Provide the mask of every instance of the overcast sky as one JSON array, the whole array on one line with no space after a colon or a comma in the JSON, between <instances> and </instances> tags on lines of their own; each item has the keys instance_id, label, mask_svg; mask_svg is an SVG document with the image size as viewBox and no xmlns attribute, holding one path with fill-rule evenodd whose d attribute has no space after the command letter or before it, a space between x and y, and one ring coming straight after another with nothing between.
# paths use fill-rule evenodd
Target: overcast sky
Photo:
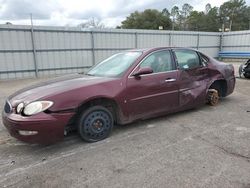
<instances>
[{"instance_id":1,"label":"overcast sky","mask_svg":"<svg viewBox=\"0 0 250 188\"><path fill-rule=\"evenodd\" d=\"M209 2L212 6L219 6L227 0L178 0L174 1L166 0L0 0L0 24L3 24L7 22L11 22L13 24L30 24L29 15L32 12L34 25L42 25L63 26L67 25L72 26L78 25L88 19L93 18L97 18L103 22L107 27L113 27L120 25L121 21L125 19L129 14L137 10L142 11L149 8L162 10L164 8L168 8L169 10L175 5L181 7L184 3L188 3L192 5L194 9L199 11L204 10L205 5ZM250 0L247 0L249 5Z\"/></svg>"}]
</instances>

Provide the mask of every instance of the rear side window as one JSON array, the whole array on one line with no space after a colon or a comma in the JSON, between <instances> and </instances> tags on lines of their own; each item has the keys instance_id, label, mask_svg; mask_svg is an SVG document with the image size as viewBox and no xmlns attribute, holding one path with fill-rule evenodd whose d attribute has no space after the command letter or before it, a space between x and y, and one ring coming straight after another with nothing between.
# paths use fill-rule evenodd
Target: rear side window
<instances>
[{"instance_id":1,"label":"rear side window","mask_svg":"<svg viewBox=\"0 0 250 188\"><path fill-rule=\"evenodd\" d=\"M181 70L182 69L191 69L196 68L201 66L200 59L198 55L195 51L189 50L176 50L174 51L177 59L178 64Z\"/></svg>"},{"instance_id":2,"label":"rear side window","mask_svg":"<svg viewBox=\"0 0 250 188\"><path fill-rule=\"evenodd\" d=\"M201 58L201 61L204 66L208 64L209 62L208 56L207 58L205 55L204 55L200 53L199 54Z\"/></svg>"}]
</instances>

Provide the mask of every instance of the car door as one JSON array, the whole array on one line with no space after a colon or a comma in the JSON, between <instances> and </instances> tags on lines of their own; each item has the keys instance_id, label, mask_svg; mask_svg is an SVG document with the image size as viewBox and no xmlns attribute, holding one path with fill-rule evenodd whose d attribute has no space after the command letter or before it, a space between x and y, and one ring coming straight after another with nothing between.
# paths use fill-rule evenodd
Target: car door
<instances>
[{"instance_id":1,"label":"car door","mask_svg":"<svg viewBox=\"0 0 250 188\"><path fill-rule=\"evenodd\" d=\"M180 107L186 108L190 108L201 104L204 104L206 100L206 93L209 76L208 73L208 69L206 63L202 61L201 56L200 58L199 52L193 51L195 50L183 49L176 49L172 51L174 51L175 59L178 64L179 74L179 103Z\"/></svg>"},{"instance_id":2,"label":"car door","mask_svg":"<svg viewBox=\"0 0 250 188\"><path fill-rule=\"evenodd\" d=\"M127 82L127 92L126 96L130 113L130 119L146 118L154 115L158 113L171 111L178 106L178 87L177 83L178 79L178 72L174 63L172 53L168 50L160 50L162 51L157 51L150 54L145 58L142 61L129 76ZM153 69L153 73L149 74L142 75L138 77L132 76L134 72L144 67L149 67Z\"/></svg>"}]
</instances>

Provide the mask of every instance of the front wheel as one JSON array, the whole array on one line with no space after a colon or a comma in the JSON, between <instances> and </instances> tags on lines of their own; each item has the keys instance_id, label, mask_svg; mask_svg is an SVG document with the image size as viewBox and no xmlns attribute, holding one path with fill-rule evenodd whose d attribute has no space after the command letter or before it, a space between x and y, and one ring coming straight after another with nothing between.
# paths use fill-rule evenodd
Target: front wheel
<instances>
[{"instance_id":1,"label":"front wheel","mask_svg":"<svg viewBox=\"0 0 250 188\"><path fill-rule=\"evenodd\" d=\"M96 142L104 139L108 137L110 134L112 130L114 122L112 113L106 108L102 106L93 106L84 111L79 119L78 124L78 131L82 139L88 142Z\"/></svg>"}]
</instances>

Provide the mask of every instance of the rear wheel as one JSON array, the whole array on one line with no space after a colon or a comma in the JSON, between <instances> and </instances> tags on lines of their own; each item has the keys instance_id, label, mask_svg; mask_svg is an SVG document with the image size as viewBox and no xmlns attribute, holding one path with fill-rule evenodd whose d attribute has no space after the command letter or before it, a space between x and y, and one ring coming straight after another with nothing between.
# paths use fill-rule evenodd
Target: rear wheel
<instances>
[{"instance_id":1,"label":"rear wheel","mask_svg":"<svg viewBox=\"0 0 250 188\"><path fill-rule=\"evenodd\" d=\"M112 130L114 122L112 114L108 109L102 106L93 106L84 111L79 119L78 124L78 131L82 139L88 142L96 142L104 139L108 137L110 134Z\"/></svg>"},{"instance_id":2,"label":"rear wheel","mask_svg":"<svg viewBox=\"0 0 250 188\"><path fill-rule=\"evenodd\" d=\"M215 89L209 89L208 94L207 102L208 101L207 103L212 106L214 106L218 104L219 102L219 94L217 90Z\"/></svg>"}]
</instances>

